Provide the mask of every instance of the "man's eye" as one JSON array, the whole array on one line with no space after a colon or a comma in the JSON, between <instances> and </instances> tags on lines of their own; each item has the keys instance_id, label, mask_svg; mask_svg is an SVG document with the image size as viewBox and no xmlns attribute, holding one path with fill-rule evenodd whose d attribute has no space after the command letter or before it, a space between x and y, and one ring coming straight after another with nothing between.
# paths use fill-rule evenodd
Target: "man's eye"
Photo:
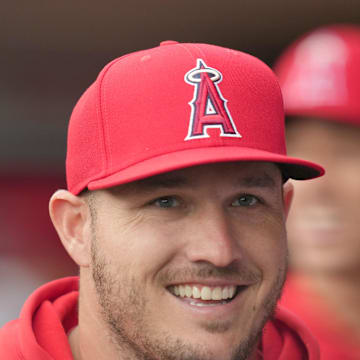
<instances>
[{"instance_id":1,"label":"man's eye","mask_svg":"<svg viewBox=\"0 0 360 360\"><path fill-rule=\"evenodd\" d=\"M239 197L235 200L233 201L231 205L235 207L247 207L257 205L255 204L259 203L259 199L255 196L246 194Z\"/></svg>"},{"instance_id":2,"label":"man's eye","mask_svg":"<svg viewBox=\"0 0 360 360\"><path fill-rule=\"evenodd\" d=\"M178 201L175 197L169 196L165 197L162 197L157 199L151 202L156 206L162 208L172 208L178 206L179 206L179 199Z\"/></svg>"}]
</instances>

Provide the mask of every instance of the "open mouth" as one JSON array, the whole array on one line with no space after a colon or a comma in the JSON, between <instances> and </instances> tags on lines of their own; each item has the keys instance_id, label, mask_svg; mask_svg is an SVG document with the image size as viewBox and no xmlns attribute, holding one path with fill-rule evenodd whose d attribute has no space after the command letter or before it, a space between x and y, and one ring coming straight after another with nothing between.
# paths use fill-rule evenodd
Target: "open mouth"
<instances>
[{"instance_id":1,"label":"open mouth","mask_svg":"<svg viewBox=\"0 0 360 360\"><path fill-rule=\"evenodd\" d=\"M168 288L169 292L175 296L183 299L190 302L191 305L202 306L210 306L221 305L226 304L232 301L246 286L236 286L232 285L224 286L217 286L189 285L183 284L185 285L175 285Z\"/></svg>"}]
</instances>

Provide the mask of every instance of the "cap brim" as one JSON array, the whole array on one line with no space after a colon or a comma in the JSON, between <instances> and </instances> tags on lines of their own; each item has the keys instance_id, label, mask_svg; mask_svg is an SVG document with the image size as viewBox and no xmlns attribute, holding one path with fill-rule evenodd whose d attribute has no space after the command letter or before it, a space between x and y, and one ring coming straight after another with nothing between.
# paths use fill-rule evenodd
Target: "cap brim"
<instances>
[{"instance_id":1,"label":"cap brim","mask_svg":"<svg viewBox=\"0 0 360 360\"><path fill-rule=\"evenodd\" d=\"M250 148L225 146L227 147L220 147L198 148L184 150L153 157L115 172L114 173L89 182L88 189L93 190L107 188L134 181L167 172L203 164L222 162L243 161L270 162L279 164L281 170L285 178L290 178L300 180L312 179L323 175L325 171L320 165L304 160Z\"/></svg>"}]
</instances>

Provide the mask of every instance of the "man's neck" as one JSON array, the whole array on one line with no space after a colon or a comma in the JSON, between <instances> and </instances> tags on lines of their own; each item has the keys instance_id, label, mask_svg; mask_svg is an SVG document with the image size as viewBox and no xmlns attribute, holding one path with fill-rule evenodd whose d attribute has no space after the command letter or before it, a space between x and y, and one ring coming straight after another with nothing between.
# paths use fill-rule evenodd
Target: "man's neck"
<instances>
[{"instance_id":1,"label":"man's neck","mask_svg":"<svg viewBox=\"0 0 360 360\"><path fill-rule=\"evenodd\" d=\"M97 360L118 359L119 355L115 350L111 343L109 338L105 332L101 331L96 334L96 336L91 335L85 326L81 327L77 325L68 335L68 340L72 353L74 360ZM92 341L88 339L94 339Z\"/></svg>"},{"instance_id":2,"label":"man's neck","mask_svg":"<svg viewBox=\"0 0 360 360\"><path fill-rule=\"evenodd\" d=\"M72 329L68 335L68 341L72 352L73 358L75 360L81 360L81 352L79 348L78 335L78 326L77 326L73 329Z\"/></svg>"}]
</instances>

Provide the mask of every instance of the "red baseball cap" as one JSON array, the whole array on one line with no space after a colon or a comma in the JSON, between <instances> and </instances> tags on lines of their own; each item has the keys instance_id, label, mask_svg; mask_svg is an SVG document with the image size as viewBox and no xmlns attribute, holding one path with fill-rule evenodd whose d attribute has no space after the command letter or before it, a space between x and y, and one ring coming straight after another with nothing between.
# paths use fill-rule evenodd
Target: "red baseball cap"
<instances>
[{"instance_id":1,"label":"red baseball cap","mask_svg":"<svg viewBox=\"0 0 360 360\"><path fill-rule=\"evenodd\" d=\"M278 76L284 99L286 115L312 116L334 121L360 125L360 26L339 24L318 28L306 34L289 46L279 58L274 67L275 72Z\"/></svg>"},{"instance_id":2,"label":"red baseball cap","mask_svg":"<svg viewBox=\"0 0 360 360\"><path fill-rule=\"evenodd\" d=\"M305 179L317 177L324 173L322 167L313 163L286 156L283 104L279 85L272 71L260 60L242 52L207 44L181 43L166 41L157 47L129 54L114 60L103 69L96 80L86 91L75 106L69 123L66 168L68 188L75 195L87 188L92 190L110 187L178 169L209 163L235 161L256 161L278 163L286 178Z\"/></svg>"}]
</instances>

